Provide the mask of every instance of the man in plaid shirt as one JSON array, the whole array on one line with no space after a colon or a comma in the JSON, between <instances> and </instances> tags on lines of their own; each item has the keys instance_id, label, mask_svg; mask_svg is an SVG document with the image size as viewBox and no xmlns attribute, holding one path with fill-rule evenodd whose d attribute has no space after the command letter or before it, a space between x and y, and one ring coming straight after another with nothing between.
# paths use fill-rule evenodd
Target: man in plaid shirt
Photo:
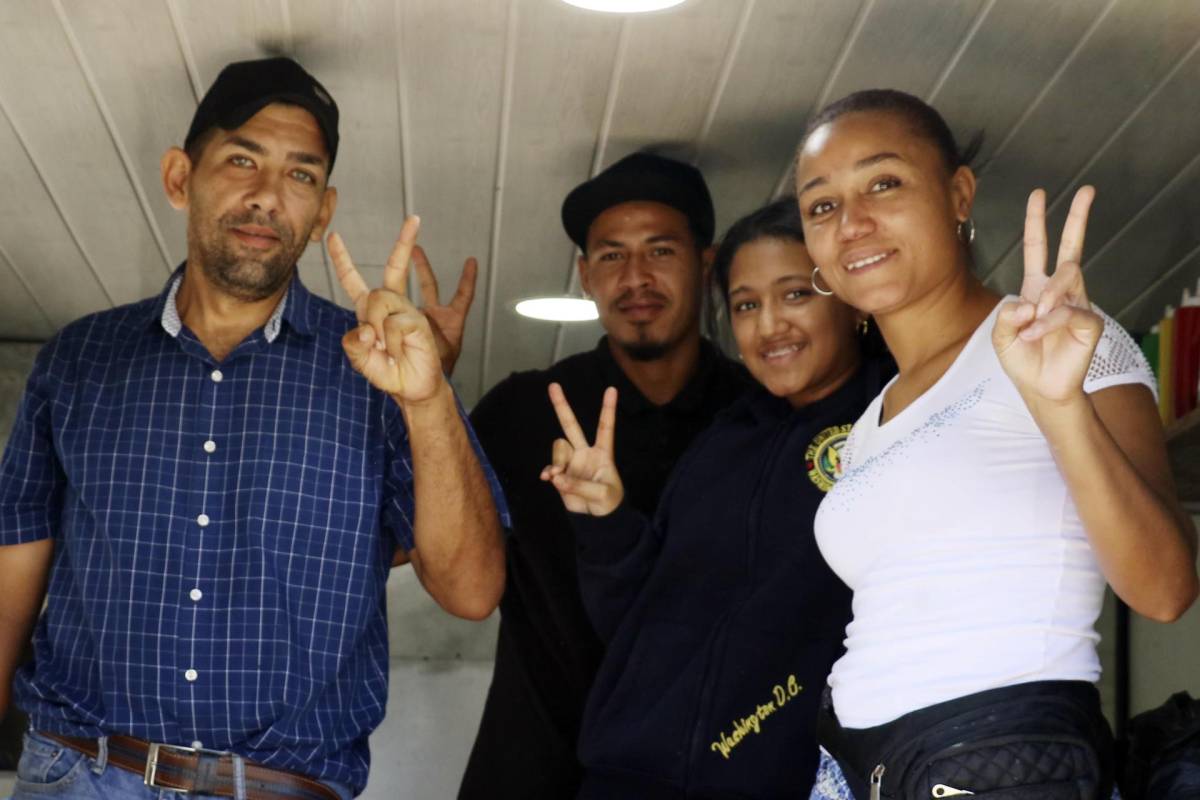
<instances>
[{"instance_id":1,"label":"man in plaid shirt","mask_svg":"<svg viewBox=\"0 0 1200 800\"><path fill-rule=\"evenodd\" d=\"M162 180L171 205L188 214L187 259L157 297L86 317L62 329L42 350L28 383L0 473L0 717L12 697L31 717L15 797L156 797L164 789L238 798L347 798L365 787L369 758L366 738L384 715L388 668L385 584L391 561L409 560L428 593L451 614L480 620L494 609L503 588L502 496L440 367L438 334L405 295L406 273L419 221L406 221L379 290L369 291L336 234L329 249L354 314L309 294L296 275L295 263L309 241L319 241L334 212L337 192L327 185L338 145L336 105L322 86L293 61L278 58L228 65L202 100L183 147L162 157ZM34 660L17 671L17 655L45 600L34 634Z\"/></svg>"}]
</instances>

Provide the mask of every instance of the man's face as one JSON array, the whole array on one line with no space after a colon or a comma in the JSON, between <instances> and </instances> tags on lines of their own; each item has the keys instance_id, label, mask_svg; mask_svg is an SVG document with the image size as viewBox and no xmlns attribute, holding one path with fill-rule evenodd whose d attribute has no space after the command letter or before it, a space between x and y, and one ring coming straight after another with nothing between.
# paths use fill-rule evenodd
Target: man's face
<instances>
[{"instance_id":1,"label":"man's face","mask_svg":"<svg viewBox=\"0 0 1200 800\"><path fill-rule=\"evenodd\" d=\"M587 253L578 259L582 287L595 299L601 323L612 342L637 360L654 360L667 354L689 338L698 334L703 262L684 213L658 202L634 201L612 206L594 219L588 230Z\"/></svg>"},{"instance_id":2,"label":"man's face","mask_svg":"<svg viewBox=\"0 0 1200 800\"><path fill-rule=\"evenodd\" d=\"M286 284L296 263L310 239L318 241L332 214L334 192L326 190L329 159L323 136L312 114L298 106L270 103L233 131L216 129L210 133L191 169L187 193L189 262L196 261L210 282L222 291L249 303L271 296Z\"/></svg>"}]
</instances>

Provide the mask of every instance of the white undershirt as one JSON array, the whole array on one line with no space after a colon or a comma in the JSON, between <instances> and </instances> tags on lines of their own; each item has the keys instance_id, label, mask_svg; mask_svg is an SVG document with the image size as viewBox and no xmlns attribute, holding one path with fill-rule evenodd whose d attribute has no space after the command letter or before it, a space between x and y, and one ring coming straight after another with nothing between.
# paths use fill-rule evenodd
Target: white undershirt
<instances>
[{"instance_id":1,"label":"white undershirt","mask_svg":"<svg viewBox=\"0 0 1200 800\"><path fill-rule=\"evenodd\" d=\"M853 589L853 621L847 626L846 653L834 666L829 681L839 722L849 728L874 727L917 709L987 689L1038 680L1067 679L1095 682L1100 673L1094 624L1101 607L1105 583L1071 499L1046 442L996 356L990 337L999 305L978 328L941 380L884 425L879 424L883 393L873 401L856 424L841 455L843 474L818 509L815 526L819 548L835 572ZM1154 378L1140 350L1116 323L1104 314L1105 329L1083 388L1090 393L1121 383L1142 383L1154 391Z\"/></svg>"}]
</instances>

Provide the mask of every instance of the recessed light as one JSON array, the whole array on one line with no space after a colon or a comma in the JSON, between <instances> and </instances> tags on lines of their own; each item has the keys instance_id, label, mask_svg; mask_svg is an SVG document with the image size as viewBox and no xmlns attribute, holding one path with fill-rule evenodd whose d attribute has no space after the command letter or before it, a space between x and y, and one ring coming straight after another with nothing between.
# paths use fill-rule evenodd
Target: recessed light
<instances>
[{"instance_id":1,"label":"recessed light","mask_svg":"<svg viewBox=\"0 0 1200 800\"><path fill-rule=\"evenodd\" d=\"M594 301L575 297L541 297L526 299L518 302L515 307L516 312L523 316L540 320L563 322L588 321L598 319L598 314Z\"/></svg>"},{"instance_id":2,"label":"recessed light","mask_svg":"<svg viewBox=\"0 0 1200 800\"><path fill-rule=\"evenodd\" d=\"M673 7L686 1L684 0L563 0L570 5L586 9L612 13L637 13L655 11Z\"/></svg>"}]
</instances>

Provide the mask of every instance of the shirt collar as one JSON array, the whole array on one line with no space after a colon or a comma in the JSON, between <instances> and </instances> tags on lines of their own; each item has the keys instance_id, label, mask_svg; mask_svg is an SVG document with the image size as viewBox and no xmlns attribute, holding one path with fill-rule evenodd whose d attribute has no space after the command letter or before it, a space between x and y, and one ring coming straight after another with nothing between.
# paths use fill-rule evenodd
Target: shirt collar
<instances>
[{"instance_id":1,"label":"shirt collar","mask_svg":"<svg viewBox=\"0 0 1200 800\"><path fill-rule=\"evenodd\" d=\"M686 414L697 410L704 402L717 359L722 357L707 339L701 338L699 355L695 371L678 394L663 406L656 406L641 393L620 367L611 353L608 336L603 336L594 351L600 361L607 383L618 388L618 404L629 413L640 413L660 408Z\"/></svg>"},{"instance_id":2,"label":"shirt collar","mask_svg":"<svg viewBox=\"0 0 1200 800\"><path fill-rule=\"evenodd\" d=\"M306 337L311 336L314 323L312 317L315 311L311 295L296 274L291 280L288 290L263 327L264 340L272 344L278 337L285 320L296 333ZM158 299L153 305L148 321L159 324L168 335L176 339L183 328L176 303L176 298L186 266L186 261L173 272Z\"/></svg>"}]
</instances>

